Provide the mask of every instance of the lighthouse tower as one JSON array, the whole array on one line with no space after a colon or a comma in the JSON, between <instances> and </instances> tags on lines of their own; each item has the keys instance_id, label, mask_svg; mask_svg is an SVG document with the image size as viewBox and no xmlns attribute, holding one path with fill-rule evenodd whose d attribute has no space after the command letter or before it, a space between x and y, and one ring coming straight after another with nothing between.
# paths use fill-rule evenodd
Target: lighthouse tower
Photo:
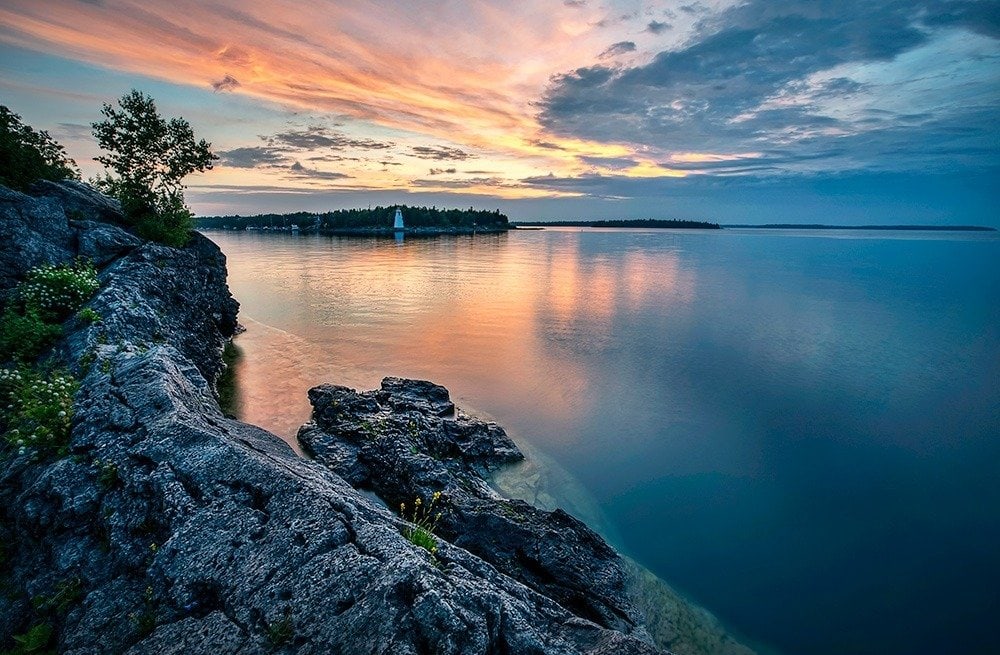
<instances>
[{"instance_id":1,"label":"lighthouse tower","mask_svg":"<svg viewBox=\"0 0 1000 655\"><path fill-rule=\"evenodd\" d=\"M395 212L394 223L393 228L396 230L404 230L404 223L402 214L401 210L397 208Z\"/></svg>"}]
</instances>

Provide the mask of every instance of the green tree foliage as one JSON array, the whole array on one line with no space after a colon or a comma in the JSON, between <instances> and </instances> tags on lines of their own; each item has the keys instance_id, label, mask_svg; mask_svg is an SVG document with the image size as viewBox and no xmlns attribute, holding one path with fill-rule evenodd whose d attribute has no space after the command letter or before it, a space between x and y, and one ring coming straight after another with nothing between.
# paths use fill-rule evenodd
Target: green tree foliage
<instances>
[{"instance_id":1,"label":"green tree foliage","mask_svg":"<svg viewBox=\"0 0 1000 655\"><path fill-rule=\"evenodd\" d=\"M46 131L36 131L21 122L21 118L7 107L0 105L0 183L10 188L24 191L33 182L39 179L46 179L56 181L69 178L78 179L79 175L74 161L66 156L64 148L50 137Z\"/></svg>"},{"instance_id":2,"label":"green tree foliage","mask_svg":"<svg viewBox=\"0 0 1000 655\"><path fill-rule=\"evenodd\" d=\"M191 225L191 213L184 204L182 179L190 173L210 170L218 157L212 153L210 144L203 139L196 141L190 124L182 118L165 119L160 116L152 97L133 89L120 98L117 108L106 103L101 110L105 120L93 123L93 132L99 144L108 154L94 158L109 170L104 177L93 180L99 188L120 201L127 218L141 236L177 246L186 243Z\"/></svg>"}]
</instances>

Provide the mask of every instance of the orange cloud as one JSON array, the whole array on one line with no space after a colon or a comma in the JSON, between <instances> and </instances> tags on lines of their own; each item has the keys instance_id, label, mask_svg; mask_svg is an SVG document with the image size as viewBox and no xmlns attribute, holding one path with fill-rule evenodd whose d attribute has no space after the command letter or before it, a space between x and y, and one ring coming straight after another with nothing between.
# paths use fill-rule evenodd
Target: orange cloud
<instances>
[{"instance_id":1,"label":"orange cloud","mask_svg":"<svg viewBox=\"0 0 1000 655\"><path fill-rule=\"evenodd\" d=\"M544 133L535 118L534 102L553 74L593 61L606 45L608 35L595 26L596 20L568 7L519 3L502 7L486 1L404 3L393 5L347 0L303 4L292 0L148 3L135 0L106 0L102 2L8 0L0 10L0 41L123 71L216 91L235 93L295 108L340 115L410 134L414 140L433 138L473 149L505 168L510 184L502 187L470 186L463 190L519 197L541 193L521 187L514 180L550 171L569 176L583 172L577 156L609 157L634 155L630 146L566 139ZM387 175L366 174L366 178L398 189L418 175L416 165ZM626 174L640 176L672 174L645 161ZM230 173L231 183L246 173Z\"/></svg>"}]
</instances>

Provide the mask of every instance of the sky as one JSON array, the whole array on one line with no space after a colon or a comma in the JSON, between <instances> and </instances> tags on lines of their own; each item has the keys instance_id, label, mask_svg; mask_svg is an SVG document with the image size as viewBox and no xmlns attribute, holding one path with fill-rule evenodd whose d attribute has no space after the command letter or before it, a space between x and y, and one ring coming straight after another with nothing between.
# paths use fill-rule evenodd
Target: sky
<instances>
[{"instance_id":1,"label":"sky","mask_svg":"<svg viewBox=\"0 0 1000 655\"><path fill-rule=\"evenodd\" d=\"M627 0L422 0L415 2L255 0L0 0L0 102L64 144L87 178L101 172L90 124L101 119L100 109L134 87L151 95L164 117L183 116L220 157L213 170L187 178L187 202L198 215L247 214L397 204L498 209L519 220L672 218L730 223L969 224L1000 226L1000 0L689 0L646 2Z\"/></svg>"}]
</instances>

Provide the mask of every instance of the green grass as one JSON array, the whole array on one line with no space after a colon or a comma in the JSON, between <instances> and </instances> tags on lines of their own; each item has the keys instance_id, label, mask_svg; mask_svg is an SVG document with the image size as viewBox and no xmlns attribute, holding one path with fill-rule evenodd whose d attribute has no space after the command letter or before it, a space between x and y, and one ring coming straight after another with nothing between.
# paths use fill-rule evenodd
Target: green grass
<instances>
[{"instance_id":1,"label":"green grass","mask_svg":"<svg viewBox=\"0 0 1000 655\"><path fill-rule=\"evenodd\" d=\"M268 624L267 631L267 639L270 645L275 648L282 646L290 641L294 635L294 624L291 613L291 608L286 607L282 617Z\"/></svg>"},{"instance_id":2,"label":"green grass","mask_svg":"<svg viewBox=\"0 0 1000 655\"><path fill-rule=\"evenodd\" d=\"M400 516L411 523L402 529L402 534L414 545L424 549L434 557L437 552L437 541L434 532L444 512L437 511L437 506L442 496L442 492L434 492L429 502L425 504L422 498L416 497L412 509L408 514L406 503L400 503Z\"/></svg>"}]
</instances>

